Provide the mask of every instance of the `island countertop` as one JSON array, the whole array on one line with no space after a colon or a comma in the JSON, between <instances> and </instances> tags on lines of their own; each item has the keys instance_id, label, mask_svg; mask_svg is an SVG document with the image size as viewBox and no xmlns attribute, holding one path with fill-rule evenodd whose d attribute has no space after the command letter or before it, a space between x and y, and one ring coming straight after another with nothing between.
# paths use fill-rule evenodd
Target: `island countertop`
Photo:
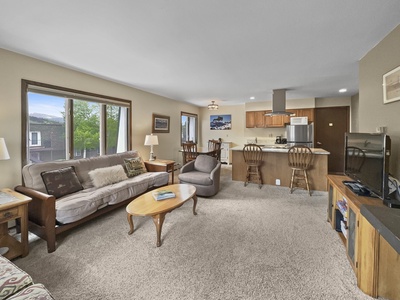
<instances>
[{"instance_id":1,"label":"island countertop","mask_svg":"<svg viewBox=\"0 0 400 300\"><path fill-rule=\"evenodd\" d=\"M263 155L263 162L261 166L262 182L269 185L279 185L289 187L291 178L292 170L288 164L288 152L289 148L283 145L279 145L269 146L267 145L262 147ZM320 148L311 148L314 155L312 161L310 169L307 171L311 190L326 191L327 189L327 182L326 177L328 173L328 158L329 152ZM232 180L241 181L245 181L247 165L246 164L243 157L243 147L237 146L230 149L232 152Z\"/></svg>"}]
</instances>

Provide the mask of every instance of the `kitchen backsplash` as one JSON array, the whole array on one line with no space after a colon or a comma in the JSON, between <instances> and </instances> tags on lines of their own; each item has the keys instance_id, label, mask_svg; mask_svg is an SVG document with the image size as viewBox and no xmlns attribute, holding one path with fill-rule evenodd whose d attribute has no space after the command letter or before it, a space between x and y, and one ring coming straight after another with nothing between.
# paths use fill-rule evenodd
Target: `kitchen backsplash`
<instances>
[{"instance_id":1,"label":"kitchen backsplash","mask_svg":"<svg viewBox=\"0 0 400 300\"><path fill-rule=\"evenodd\" d=\"M254 143L262 145L270 145L275 144L276 137L275 136L273 137L250 137L246 138L246 143Z\"/></svg>"}]
</instances>

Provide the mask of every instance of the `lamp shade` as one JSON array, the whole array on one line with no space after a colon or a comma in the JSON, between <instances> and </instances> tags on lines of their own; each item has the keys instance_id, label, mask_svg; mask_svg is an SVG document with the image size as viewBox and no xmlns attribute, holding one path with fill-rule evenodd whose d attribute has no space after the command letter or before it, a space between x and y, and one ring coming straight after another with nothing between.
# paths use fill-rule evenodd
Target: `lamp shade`
<instances>
[{"instance_id":1,"label":"lamp shade","mask_svg":"<svg viewBox=\"0 0 400 300\"><path fill-rule=\"evenodd\" d=\"M149 146L156 145L160 144L158 142L158 136L157 136L150 134L152 135L146 135L144 145Z\"/></svg>"},{"instance_id":2,"label":"lamp shade","mask_svg":"<svg viewBox=\"0 0 400 300\"><path fill-rule=\"evenodd\" d=\"M5 140L4 138L0 138L0 160L5 160L10 159L10 158L6 145Z\"/></svg>"}]
</instances>

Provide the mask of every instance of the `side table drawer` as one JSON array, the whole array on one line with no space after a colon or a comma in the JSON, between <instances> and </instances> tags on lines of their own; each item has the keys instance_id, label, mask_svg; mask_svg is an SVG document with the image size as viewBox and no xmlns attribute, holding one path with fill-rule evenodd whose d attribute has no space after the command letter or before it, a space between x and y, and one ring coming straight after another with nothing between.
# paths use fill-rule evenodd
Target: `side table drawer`
<instances>
[{"instance_id":1,"label":"side table drawer","mask_svg":"<svg viewBox=\"0 0 400 300\"><path fill-rule=\"evenodd\" d=\"M0 212L0 222L3 222L14 219L18 216L18 207L14 208L13 208L3 211Z\"/></svg>"}]
</instances>

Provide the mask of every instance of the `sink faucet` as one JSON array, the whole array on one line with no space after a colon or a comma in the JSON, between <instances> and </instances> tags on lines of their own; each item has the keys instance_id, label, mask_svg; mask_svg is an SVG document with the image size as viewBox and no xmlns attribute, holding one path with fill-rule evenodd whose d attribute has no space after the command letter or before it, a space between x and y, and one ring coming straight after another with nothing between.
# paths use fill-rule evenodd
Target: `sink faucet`
<instances>
[{"instance_id":1,"label":"sink faucet","mask_svg":"<svg viewBox=\"0 0 400 300\"><path fill-rule=\"evenodd\" d=\"M371 143L367 141L369 140L365 140L364 143L364 147L366 147Z\"/></svg>"},{"instance_id":2,"label":"sink faucet","mask_svg":"<svg viewBox=\"0 0 400 300\"><path fill-rule=\"evenodd\" d=\"M257 136L255 139L255 143L257 144Z\"/></svg>"}]
</instances>

